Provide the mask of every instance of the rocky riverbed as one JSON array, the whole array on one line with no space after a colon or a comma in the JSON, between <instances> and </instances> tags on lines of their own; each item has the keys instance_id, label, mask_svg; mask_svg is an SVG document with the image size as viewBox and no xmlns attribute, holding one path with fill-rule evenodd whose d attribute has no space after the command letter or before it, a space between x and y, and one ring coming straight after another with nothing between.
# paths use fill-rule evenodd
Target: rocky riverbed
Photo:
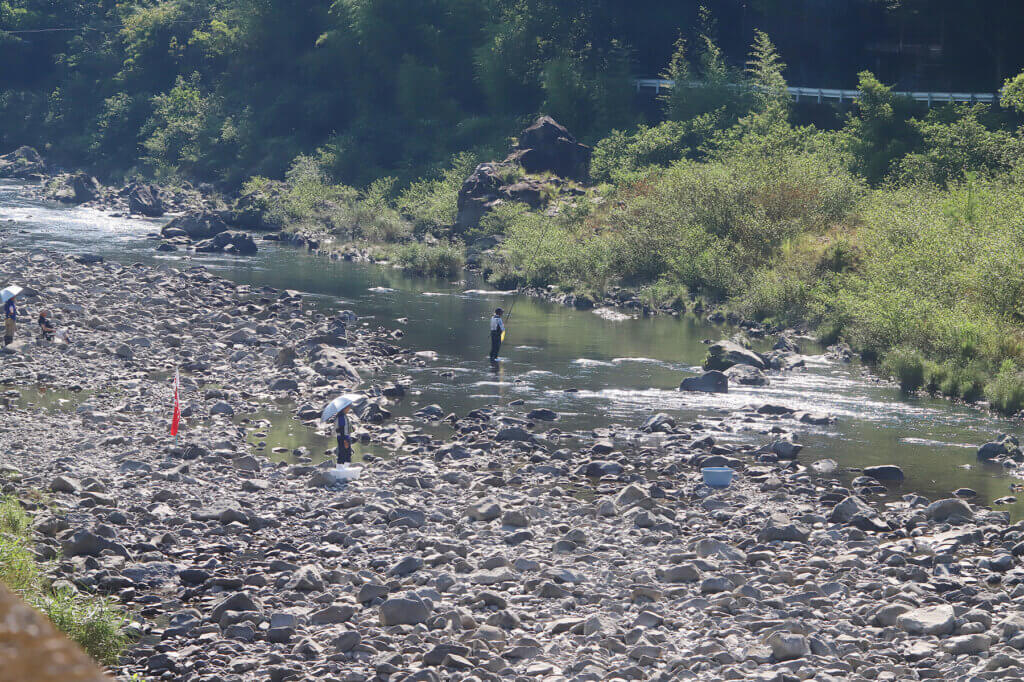
<instances>
[{"instance_id":1,"label":"rocky riverbed","mask_svg":"<svg viewBox=\"0 0 1024 682\"><path fill-rule=\"evenodd\" d=\"M827 460L808 470L795 460L801 423L823 418L764 404L683 425L658 414L635 429L564 435L552 411L485 406L462 415L426 405L412 418L396 420L387 408L416 387L381 381L382 371L432 358L390 345L388 330L358 323L358 311L324 314L295 292L241 287L204 272L119 265L51 254L0 252L0 274L27 287L23 305L30 315L48 308L71 337L70 346L19 341L2 355L0 382L7 384L0 453L3 492L20 496L35 515L36 550L63 584L111 595L129 610L138 640L117 672L167 680L786 680L1023 679L1024 616L1014 604L1023 594L1024 525L959 499L932 501L913 495L881 508L869 502L893 468L856 480L850 489L828 478ZM251 443L246 417L285 396L309 429L326 399L354 389L362 393L356 437L386 446L389 457L371 459L359 480L336 486L315 452L294 452L293 463L272 463ZM168 434L174 368L181 368L186 422L178 444ZM723 464L739 472L730 488L713 491L700 481L700 466ZM764 447L725 445L715 437L738 428L763 433ZM24 402L43 386L63 397L48 407Z\"/></svg>"}]
</instances>

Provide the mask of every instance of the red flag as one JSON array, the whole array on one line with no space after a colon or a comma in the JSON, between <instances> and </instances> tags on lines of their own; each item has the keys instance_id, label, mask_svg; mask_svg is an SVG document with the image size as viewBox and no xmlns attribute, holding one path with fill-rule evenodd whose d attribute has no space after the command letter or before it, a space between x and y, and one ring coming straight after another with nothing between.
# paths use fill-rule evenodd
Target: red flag
<instances>
[{"instance_id":1,"label":"red flag","mask_svg":"<svg viewBox=\"0 0 1024 682\"><path fill-rule=\"evenodd\" d=\"M179 398L179 376L177 368L176 370L174 384L174 405L172 422L170 431L171 435L177 436L179 428L180 418L181 414Z\"/></svg>"}]
</instances>

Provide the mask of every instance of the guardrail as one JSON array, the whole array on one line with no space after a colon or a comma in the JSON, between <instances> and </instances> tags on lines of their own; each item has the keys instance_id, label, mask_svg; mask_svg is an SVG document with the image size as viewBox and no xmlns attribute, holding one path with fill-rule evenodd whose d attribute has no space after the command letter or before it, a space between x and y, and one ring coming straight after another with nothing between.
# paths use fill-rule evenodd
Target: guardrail
<instances>
[{"instance_id":1,"label":"guardrail","mask_svg":"<svg viewBox=\"0 0 1024 682\"><path fill-rule=\"evenodd\" d=\"M956 103L997 103L997 93L918 92L904 91L892 91L894 95L908 97L916 101L925 102L930 107L935 104ZM860 95L860 90L801 87L787 87L788 91L795 101L810 98L820 103L826 100L835 100L839 102L857 100ZM659 95L662 89L675 87L675 81L663 79L635 79L634 82L637 92L646 89L652 89ZM701 83L691 82L686 87L701 87Z\"/></svg>"}]
</instances>

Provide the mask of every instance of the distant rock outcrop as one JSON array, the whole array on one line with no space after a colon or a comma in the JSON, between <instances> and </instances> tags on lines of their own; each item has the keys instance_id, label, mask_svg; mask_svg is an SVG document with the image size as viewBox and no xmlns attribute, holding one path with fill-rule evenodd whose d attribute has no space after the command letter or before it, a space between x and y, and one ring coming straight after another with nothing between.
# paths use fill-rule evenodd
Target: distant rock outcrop
<instances>
[{"instance_id":1,"label":"distant rock outcrop","mask_svg":"<svg viewBox=\"0 0 1024 682\"><path fill-rule=\"evenodd\" d=\"M579 182L587 182L589 178L589 167L592 149L578 142L574 136L564 127L548 116L541 116L536 122L521 133L518 143L507 160L518 163L529 173L551 172L558 176L575 180Z\"/></svg>"},{"instance_id":2,"label":"distant rock outcrop","mask_svg":"<svg viewBox=\"0 0 1024 682\"><path fill-rule=\"evenodd\" d=\"M522 132L518 142L504 162L480 163L464 182L458 194L456 230L464 231L477 227L484 215L503 202L508 201L524 203L534 210L547 205L549 197L564 194L576 195L584 193L577 188L570 188L566 179L584 183L588 179L591 148L577 142L568 130L548 116L543 116ZM550 173L556 177L546 179L522 178L522 171L532 174Z\"/></svg>"},{"instance_id":3,"label":"distant rock outcrop","mask_svg":"<svg viewBox=\"0 0 1024 682\"><path fill-rule=\"evenodd\" d=\"M9 178L26 178L31 175L45 173L45 164L41 156L33 147L23 146L6 155L0 155L0 177Z\"/></svg>"}]
</instances>

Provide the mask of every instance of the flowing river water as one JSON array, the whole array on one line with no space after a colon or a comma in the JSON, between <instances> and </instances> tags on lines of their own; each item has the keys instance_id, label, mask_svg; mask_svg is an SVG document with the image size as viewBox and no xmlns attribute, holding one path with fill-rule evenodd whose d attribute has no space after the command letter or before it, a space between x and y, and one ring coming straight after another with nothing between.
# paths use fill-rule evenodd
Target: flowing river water
<instances>
[{"instance_id":1,"label":"flowing river water","mask_svg":"<svg viewBox=\"0 0 1024 682\"><path fill-rule=\"evenodd\" d=\"M353 309L363 322L405 332L396 344L416 350L436 351L439 356L424 367L401 367L389 379L410 378L413 390L394 410L400 418L432 402L460 415L480 406L503 405L522 413L535 407L548 407L562 416L554 425L566 432L634 426L656 411L668 413L683 423L717 419L745 405L771 403L836 416L832 426L795 425L803 449L799 457L805 466L827 457L839 463L838 477L850 480L862 466L897 463L907 474L902 486L890 489L891 500L912 491L937 499L963 486L975 490L983 504L1009 495L1018 478L1000 466L976 461L976 447L1003 432L1020 433L1020 423L992 417L983 411L927 397L904 397L892 384L876 381L858 365L825 361L821 348L804 341L801 349L808 357L807 368L772 376L769 387L730 386L729 394L682 393L676 390L681 379L698 371L707 347L704 341L731 335L732 329L707 324L693 316L640 318L581 311L524 297L517 301L502 354L505 360L495 369L486 361L488 316L495 306L509 307L510 296L479 282L449 282L412 277L392 268L332 260L298 248L260 241L260 253L247 257L156 251L155 233L164 221L117 218L96 210L63 206L25 196L23 184L0 180L0 244L14 248L97 254L111 260L177 267L200 265L239 284L301 290L327 309ZM264 428L256 435L270 446L328 448L329 440L291 418L290 411L269 409L259 415ZM768 443L767 434L737 430L712 434L723 442ZM1003 507L1016 518L1024 518L1024 493L1020 501Z\"/></svg>"}]
</instances>

